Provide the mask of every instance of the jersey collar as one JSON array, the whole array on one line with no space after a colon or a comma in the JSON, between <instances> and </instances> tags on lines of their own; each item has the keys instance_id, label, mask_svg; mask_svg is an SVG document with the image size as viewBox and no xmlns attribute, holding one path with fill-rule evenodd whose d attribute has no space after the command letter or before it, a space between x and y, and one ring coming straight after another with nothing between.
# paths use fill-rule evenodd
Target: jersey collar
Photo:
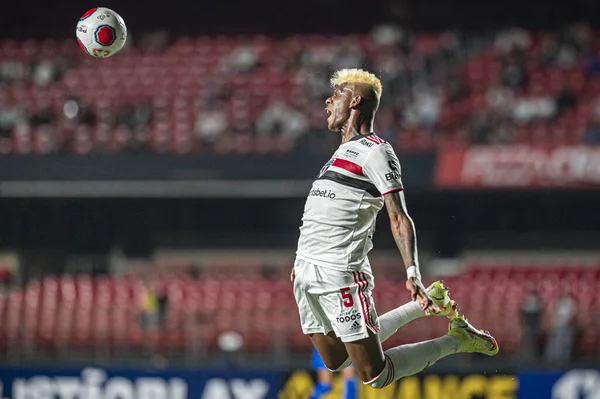
<instances>
[{"instance_id":1,"label":"jersey collar","mask_svg":"<svg viewBox=\"0 0 600 399\"><path fill-rule=\"evenodd\" d=\"M360 134L355 136L348 141L356 141L361 139L365 137L375 135L375 133L374 132L370 132L366 134Z\"/></svg>"}]
</instances>

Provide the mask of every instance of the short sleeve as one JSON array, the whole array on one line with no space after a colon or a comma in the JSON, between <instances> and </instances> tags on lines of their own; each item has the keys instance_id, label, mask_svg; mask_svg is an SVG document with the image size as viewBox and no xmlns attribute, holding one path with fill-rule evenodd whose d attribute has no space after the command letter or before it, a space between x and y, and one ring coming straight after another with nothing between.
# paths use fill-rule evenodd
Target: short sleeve
<instances>
[{"instance_id":1,"label":"short sleeve","mask_svg":"<svg viewBox=\"0 0 600 399\"><path fill-rule=\"evenodd\" d=\"M387 194L391 192L404 190L401 178L401 169L399 161L390 144L386 143L378 145L368 157L363 167L364 175L369 178L382 195Z\"/></svg>"}]
</instances>

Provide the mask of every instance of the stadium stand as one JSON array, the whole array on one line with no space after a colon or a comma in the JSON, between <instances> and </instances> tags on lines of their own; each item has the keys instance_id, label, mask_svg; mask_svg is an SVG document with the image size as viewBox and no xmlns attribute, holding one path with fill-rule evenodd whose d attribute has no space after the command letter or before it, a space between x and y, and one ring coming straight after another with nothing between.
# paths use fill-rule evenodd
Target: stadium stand
<instances>
[{"instance_id":1,"label":"stadium stand","mask_svg":"<svg viewBox=\"0 0 600 399\"><path fill-rule=\"evenodd\" d=\"M216 340L220 333L234 330L243 336L245 350L254 353L265 353L279 347L297 352L310 351L311 343L300 331L298 316L286 272L266 275L260 266L239 264L197 277L184 273L164 273L156 278L156 291L164 294L169 304L162 321L153 328L146 327L142 321L142 303L147 277L127 276L119 278L80 276L47 276L38 281L0 293L0 341L3 351L19 348L34 348L39 352L151 349L162 351L183 351L199 342L210 351L217 347ZM557 299L561 293L568 293L576 303L575 322L579 333L575 351L579 354L591 358L600 354L596 309L600 306L600 265L597 261L575 260L556 262L519 257L512 259L472 259L465 262L465 270L461 276L445 276L444 281L462 311L477 325L485 325L498 339L504 353L516 353L519 348L523 324L520 310L530 286L534 284L543 305L542 320L542 336L548 336ZM409 324L386 342L385 347L432 338L444 333L448 322L443 318L432 317ZM380 314L408 299L398 275L387 273L385 268L377 274L375 300Z\"/></svg>"},{"instance_id":2,"label":"stadium stand","mask_svg":"<svg viewBox=\"0 0 600 399\"><path fill-rule=\"evenodd\" d=\"M81 53L73 41L5 41L0 44L0 154L99 153L154 151L164 153L261 153L290 151L309 131L323 130L323 113L318 104L328 96L327 78L333 69L360 65L376 71L383 77L385 89L376 129L381 136L406 151L428 150L447 143L497 143L594 144L600 142L600 109L597 99L600 94L600 37L585 26L574 25L561 36L550 32L541 34L515 30L500 32L496 37L466 42L456 33L448 32L438 35L414 35L406 42L384 39L382 34L342 36L294 36L280 40L262 36L180 38L164 48L152 49L128 48L116 57L99 61Z\"/></svg>"}]
</instances>

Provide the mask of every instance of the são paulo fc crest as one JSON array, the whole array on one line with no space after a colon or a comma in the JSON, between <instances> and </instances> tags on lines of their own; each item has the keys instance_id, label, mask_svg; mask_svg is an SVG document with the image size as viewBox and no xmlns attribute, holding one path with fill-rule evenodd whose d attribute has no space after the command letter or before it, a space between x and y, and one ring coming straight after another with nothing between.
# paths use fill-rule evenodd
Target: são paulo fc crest
<instances>
[{"instance_id":1,"label":"s\u00e3o paulo fc crest","mask_svg":"<svg viewBox=\"0 0 600 399\"><path fill-rule=\"evenodd\" d=\"M322 176L329 168L333 163L335 159L336 158L332 158L323 166L319 173L318 177Z\"/></svg>"}]
</instances>

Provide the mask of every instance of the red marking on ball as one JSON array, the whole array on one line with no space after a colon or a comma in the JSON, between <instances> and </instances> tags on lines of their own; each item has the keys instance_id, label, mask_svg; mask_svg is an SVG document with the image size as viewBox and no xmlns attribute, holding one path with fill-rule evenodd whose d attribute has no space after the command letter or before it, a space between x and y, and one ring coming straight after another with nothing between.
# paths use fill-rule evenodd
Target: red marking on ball
<instances>
[{"instance_id":1,"label":"red marking on ball","mask_svg":"<svg viewBox=\"0 0 600 399\"><path fill-rule=\"evenodd\" d=\"M95 34L97 42L103 46L107 46L111 45L115 42L116 38L116 34L114 28L108 25L103 25L98 27Z\"/></svg>"},{"instance_id":2,"label":"red marking on ball","mask_svg":"<svg viewBox=\"0 0 600 399\"><path fill-rule=\"evenodd\" d=\"M88 50L87 49L81 41L82 40L77 39L77 41L81 49L85 52L89 54Z\"/></svg>"},{"instance_id":3,"label":"red marking on ball","mask_svg":"<svg viewBox=\"0 0 600 399\"><path fill-rule=\"evenodd\" d=\"M93 14L97 9L97 7L95 8L93 8L87 11L81 16L80 21L84 20Z\"/></svg>"}]
</instances>

